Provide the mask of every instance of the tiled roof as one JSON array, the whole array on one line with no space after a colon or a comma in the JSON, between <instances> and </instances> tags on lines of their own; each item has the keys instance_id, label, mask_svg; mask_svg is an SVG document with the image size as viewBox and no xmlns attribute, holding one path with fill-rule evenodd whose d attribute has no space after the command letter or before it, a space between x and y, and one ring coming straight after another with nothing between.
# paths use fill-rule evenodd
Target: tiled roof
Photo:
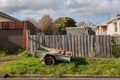
<instances>
[{"instance_id":1,"label":"tiled roof","mask_svg":"<svg viewBox=\"0 0 120 80\"><path fill-rule=\"evenodd\" d=\"M21 21L11 16L4 13L0 11L0 16L11 19L17 21Z\"/></svg>"}]
</instances>

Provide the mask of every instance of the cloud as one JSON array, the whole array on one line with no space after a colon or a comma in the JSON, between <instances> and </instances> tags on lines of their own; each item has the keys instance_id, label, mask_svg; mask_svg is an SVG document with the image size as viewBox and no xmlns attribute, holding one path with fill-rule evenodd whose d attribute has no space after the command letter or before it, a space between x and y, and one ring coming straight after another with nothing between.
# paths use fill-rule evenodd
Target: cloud
<instances>
[{"instance_id":1,"label":"cloud","mask_svg":"<svg viewBox=\"0 0 120 80\"><path fill-rule=\"evenodd\" d=\"M89 16L98 14L99 15L105 15L109 13L115 13L119 11L120 11L119 7L120 1L120 0L0 0L1 5L0 6L0 10L7 13L14 15L17 17L18 15L27 16L40 16L45 14L49 14L53 16L61 16L71 13L74 15L75 14L82 16Z\"/></svg>"},{"instance_id":2,"label":"cloud","mask_svg":"<svg viewBox=\"0 0 120 80\"><path fill-rule=\"evenodd\" d=\"M60 9L61 5L64 5L64 0L59 1L55 0L46 0L48 1L44 0L33 0L35 1L27 0L1 0L0 3L2 3L2 5L0 5L0 10L6 11L12 13L17 11L30 10L34 10L38 11L36 10L40 11L45 9L49 10L50 9L55 10L56 9Z\"/></svg>"},{"instance_id":3,"label":"cloud","mask_svg":"<svg viewBox=\"0 0 120 80\"><path fill-rule=\"evenodd\" d=\"M101 1L95 0L73 0L75 1L71 0L68 0L68 4L66 5L68 5L68 9L72 12L79 14L84 16L85 14L85 16L88 15L102 14L106 14L114 12L120 10L118 7L119 7L120 1L120 0L99 0Z\"/></svg>"}]
</instances>

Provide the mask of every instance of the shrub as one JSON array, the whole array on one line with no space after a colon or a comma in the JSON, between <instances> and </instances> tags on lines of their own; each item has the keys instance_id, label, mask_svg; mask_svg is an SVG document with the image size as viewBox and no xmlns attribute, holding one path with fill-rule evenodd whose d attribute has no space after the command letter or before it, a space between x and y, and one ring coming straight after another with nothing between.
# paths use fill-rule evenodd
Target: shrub
<instances>
[{"instance_id":1,"label":"shrub","mask_svg":"<svg viewBox=\"0 0 120 80\"><path fill-rule=\"evenodd\" d=\"M4 49L0 49L1 54L2 53L5 53L7 55L18 54L22 52L23 51L25 50L14 48L15 49L10 49L2 48Z\"/></svg>"},{"instance_id":2,"label":"shrub","mask_svg":"<svg viewBox=\"0 0 120 80\"><path fill-rule=\"evenodd\" d=\"M113 57L118 58L120 57L120 45L112 45L112 53Z\"/></svg>"}]
</instances>

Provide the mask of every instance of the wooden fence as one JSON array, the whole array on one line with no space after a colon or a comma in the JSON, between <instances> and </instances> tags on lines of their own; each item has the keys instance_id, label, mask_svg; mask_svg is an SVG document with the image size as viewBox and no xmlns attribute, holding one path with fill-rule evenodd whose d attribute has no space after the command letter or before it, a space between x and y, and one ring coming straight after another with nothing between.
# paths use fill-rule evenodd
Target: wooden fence
<instances>
[{"instance_id":1,"label":"wooden fence","mask_svg":"<svg viewBox=\"0 0 120 80\"><path fill-rule=\"evenodd\" d=\"M27 20L26 22L24 21L18 21L14 22L0 22L0 27L1 31L3 28L4 30L7 29L7 30L10 29L23 29L24 25L25 23L26 25Z\"/></svg>"},{"instance_id":2,"label":"wooden fence","mask_svg":"<svg viewBox=\"0 0 120 80\"><path fill-rule=\"evenodd\" d=\"M81 36L75 35L77 36L60 35L42 35L44 36L40 35L30 35L28 38L29 42L29 46L28 44L30 52L32 53L37 49L42 49L39 47L43 46L52 48L61 49L67 49L69 51L73 52L72 56L75 57L109 57L113 56L111 54L111 37L109 36L104 35L100 36Z\"/></svg>"}]
</instances>

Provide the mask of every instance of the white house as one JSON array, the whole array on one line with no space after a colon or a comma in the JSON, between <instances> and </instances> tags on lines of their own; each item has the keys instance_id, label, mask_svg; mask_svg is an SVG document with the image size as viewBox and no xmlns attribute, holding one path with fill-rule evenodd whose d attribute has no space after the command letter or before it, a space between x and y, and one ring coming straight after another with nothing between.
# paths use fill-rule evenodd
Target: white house
<instances>
[{"instance_id":1,"label":"white house","mask_svg":"<svg viewBox=\"0 0 120 80\"><path fill-rule=\"evenodd\" d=\"M118 15L112 19L109 20L105 22L94 27L94 32L95 30L96 35L112 35L116 34L120 35L120 15Z\"/></svg>"}]
</instances>

